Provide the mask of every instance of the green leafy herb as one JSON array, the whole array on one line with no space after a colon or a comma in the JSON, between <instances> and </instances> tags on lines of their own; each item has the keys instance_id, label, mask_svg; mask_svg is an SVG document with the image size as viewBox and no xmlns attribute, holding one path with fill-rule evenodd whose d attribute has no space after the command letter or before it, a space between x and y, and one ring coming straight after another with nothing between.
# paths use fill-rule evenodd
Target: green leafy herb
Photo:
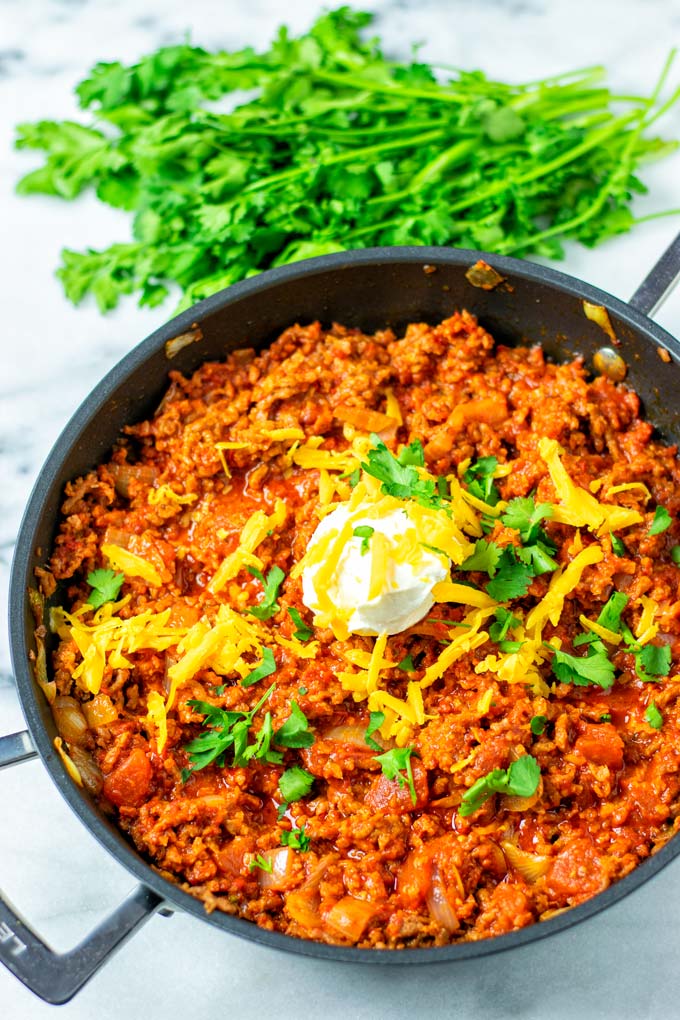
<instances>
[{"instance_id":1,"label":"green leafy herb","mask_svg":"<svg viewBox=\"0 0 680 1020\"><path fill-rule=\"evenodd\" d=\"M560 259L565 238L592 246L633 226L632 197L643 188L635 173L640 164L673 151L674 145L654 137L649 130L666 106L658 97L665 73L650 99L616 97L599 81L602 71L589 69L522 84L495 82L479 71L440 72L423 63L386 58L375 38L363 38L372 15L345 6L324 14L297 39L283 28L266 51L211 52L185 44L166 46L128 66L115 62L97 64L76 90L88 123L44 121L19 126L16 146L44 153L44 162L18 182L21 195L46 194L70 200L90 188L101 202L130 213L132 237L102 250L64 250L59 274L68 298L75 303L92 294L103 311L114 307L123 295L138 293L141 305L155 306L178 284L185 306L270 266L349 248L396 244L436 244ZM229 112L216 112L215 100L255 88L256 94ZM477 477L489 503L496 497L488 474Z\"/></svg>"},{"instance_id":2,"label":"green leafy herb","mask_svg":"<svg viewBox=\"0 0 680 1020\"><path fill-rule=\"evenodd\" d=\"M667 645L656 646L650 643L645 645L636 655L636 669L641 679L645 680L669 675L671 661L671 648Z\"/></svg>"},{"instance_id":3,"label":"green leafy herb","mask_svg":"<svg viewBox=\"0 0 680 1020\"><path fill-rule=\"evenodd\" d=\"M298 687L298 693L302 696L307 695L308 691L307 687L303 685L303 686Z\"/></svg>"},{"instance_id":4,"label":"green leafy herb","mask_svg":"<svg viewBox=\"0 0 680 1020\"><path fill-rule=\"evenodd\" d=\"M397 664L397 668L407 672L416 670L412 654L409 653Z\"/></svg>"},{"instance_id":5,"label":"green leafy herb","mask_svg":"<svg viewBox=\"0 0 680 1020\"><path fill-rule=\"evenodd\" d=\"M627 549L621 538L612 533L611 536L612 549L615 554L620 557L623 557L627 555Z\"/></svg>"},{"instance_id":6,"label":"green leafy herb","mask_svg":"<svg viewBox=\"0 0 680 1020\"><path fill-rule=\"evenodd\" d=\"M347 477L350 488L354 489L359 482L361 474L361 470L358 466L350 473L349 473Z\"/></svg>"},{"instance_id":7,"label":"green leafy herb","mask_svg":"<svg viewBox=\"0 0 680 1020\"><path fill-rule=\"evenodd\" d=\"M295 639L301 642L307 642L313 635L313 630L304 623L298 610L294 608L288 608L287 611L297 628L293 635Z\"/></svg>"},{"instance_id":8,"label":"green leafy herb","mask_svg":"<svg viewBox=\"0 0 680 1020\"><path fill-rule=\"evenodd\" d=\"M622 613L629 601L628 596L620 592L614 592L604 605L597 618L597 624L615 633L621 633L623 625L621 618ZM593 630L577 635L573 642L574 646L593 643L600 640Z\"/></svg>"},{"instance_id":9,"label":"green leafy herb","mask_svg":"<svg viewBox=\"0 0 680 1020\"><path fill-rule=\"evenodd\" d=\"M532 734L539 736L544 733L547 722L547 717L540 715L535 715L530 721L530 726Z\"/></svg>"},{"instance_id":10,"label":"green leafy herb","mask_svg":"<svg viewBox=\"0 0 680 1020\"><path fill-rule=\"evenodd\" d=\"M658 535L668 529L672 523L672 519L667 509L660 505L656 507L653 520L649 530L649 536Z\"/></svg>"},{"instance_id":11,"label":"green leafy herb","mask_svg":"<svg viewBox=\"0 0 680 1020\"><path fill-rule=\"evenodd\" d=\"M494 474L498 466L498 460L495 456L482 457L476 462L469 465L464 474L463 479L467 486L470 493L490 506L495 506L500 499L500 494L493 481Z\"/></svg>"},{"instance_id":12,"label":"green leafy herb","mask_svg":"<svg viewBox=\"0 0 680 1020\"><path fill-rule=\"evenodd\" d=\"M552 662L552 671L559 681L582 686L593 684L606 689L610 688L614 682L614 667L609 658L605 646L599 641L594 641L590 645L586 656L575 656L560 650L555 651Z\"/></svg>"},{"instance_id":13,"label":"green leafy herb","mask_svg":"<svg viewBox=\"0 0 680 1020\"><path fill-rule=\"evenodd\" d=\"M352 533L353 535L362 539L360 548L362 556L363 555L368 552L369 546L369 540L376 530L372 527L367 525L360 525L355 527Z\"/></svg>"},{"instance_id":14,"label":"green leafy herb","mask_svg":"<svg viewBox=\"0 0 680 1020\"><path fill-rule=\"evenodd\" d=\"M540 768L535 758L530 755L524 755L511 764L507 770L495 769L479 779L464 794L458 813L465 818L476 811L495 793L524 797L532 796L537 790L540 779Z\"/></svg>"},{"instance_id":15,"label":"green leafy herb","mask_svg":"<svg viewBox=\"0 0 680 1020\"><path fill-rule=\"evenodd\" d=\"M502 522L508 527L519 531L522 541L527 544L531 544L537 539L540 529L540 522L544 519L552 517L554 511L552 505L547 503L536 504L532 497L517 497L510 500L505 511L501 517Z\"/></svg>"},{"instance_id":16,"label":"green leafy herb","mask_svg":"<svg viewBox=\"0 0 680 1020\"><path fill-rule=\"evenodd\" d=\"M296 801L301 799L309 793L314 782L314 776L299 766L294 766L284 771L279 780L279 789L284 800L289 803Z\"/></svg>"},{"instance_id":17,"label":"green leafy herb","mask_svg":"<svg viewBox=\"0 0 680 1020\"><path fill-rule=\"evenodd\" d=\"M476 540L474 552L460 565L460 570L471 571L485 571L490 577L494 577L500 560L503 554L502 548L495 543L484 539Z\"/></svg>"},{"instance_id":18,"label":"green leafy herb","mask_svg":"<svg viewBox=\"0 0 680 1020\"><path fill-rule=\"evenodd\" d=\"M309 852L311 844L310 838L306 835L304 825L299 829L283 830L280 835L281 845L288 846L293 849L303 852Z\"/></svg>"},{"instance_id":19,"label":"green leafy herb","mask_svg":"<svg viewBox=\"0 0 680 1020\"><path fill-rule=\"evenodd\" d=\"M373 751L381 752L383 749L379 743L373 739L372 734L381 727L385 720L385 714L380 711L372 711L369 716L369 724L365 732L364 741Z\"/></svg>"},{"instance_id":20,"label":"green leafy herb","mask_svg":"<svg viewBox=\"0 0 680 1020\"><path fill-rule=\"evenodd\" d=\"M411 800L415 806L417 799L412 770L411 757L415 751L411 746L401 748L394 748L376 757L376 761L380 763L383 774L390 780L396 780L400 789L408 784Z\"/></svg>"},{"instance_id":21,"label":"green leafy herb","mask_svg":"<svg viewBox=\"0 0 680 1020\"><path fill-rule=\"evenodd\" d=\"M93 589L88 598L87 602L93 609L97 609L106 603L114 601L117 597L124 580L124 573L116 573L112 570L99 568L87 574L87 582Z\"/></svg>"},{"instance_id":22,"label":"green leafy herb","mask_svg":"<svg viewBox=\"0 0 680 1020\"><path fill-rule=\"evenodd\" d=\"M268 873L272 873L273 869L272 862L261 854L257 853L253 859L249 862L249 871L252 872L256 867Z\"/></svg>"},{"instance_id":23,"label":"green leafy herb","mask_svg":"<svg viewBox=\"0 0 680 1020\"><path fill-rule=\"evenodd\" d=\"M257 568L248 567L248 572L263 584L264 594L262 601L256 606L247 608L248 613L261 620L269 619L279 611L280 607L276 601L280 587L285 577L283 570L275 565L269 571L265 579L261 572Z\"/></svg>"},{"instance_id":24,"label":"green leafy herb","mask_svg":"<svg viewBox=\"0 0 680 1020\"><path fill-rule=\"evenodd\" d=\"M602 722L611 722L612 717L610 713L603 713L600 717L599 721Z\"/></svg>"},{"instance_id":25,"label":"green leafy herb","mask_svg":"<svg viewBox=\"0 0 680 1020\"><path fill-rule=\"evenodd\" d=\"M264 646L262 662L244 678L241 681L241 686L248 687L262 679L273 674L276 670L276 664L273 652L270 648Z\"/></svg>"},{"instance_id":26,"label":"green leafy herb","mask_svg":"<svg viewBox=\"0 0 680 1020\"><path fill-rule=\"evenodd\" d=\"M663 717L655 702L651 701L647 707L645 713L646 720L651 727L655 729L660 729L663 724Z\"/></svg>"},{"instance_id":27,"label":"green leafy herb","mask_svg":"<svg viewBox=\"0 0 680 1020\"><path fill-rule=\"evenodd\" d=\"M494 621L489 628L489 635L494 642L500 642L505 640L507 635L510 630L517 627L521 624L521 620L510 612L502 607L498 607L494 612Z\"/></svg>"},{"instance_id":28,"label":"green leafy herb","mask_svg":"<svg viewBox=\"0 0 680 1020\"><path fill-rule=\"evenodd\" d=\"M193 772L204 768L214 762L219 766L224 766L226 752L231 748L233 752L233 765L242 764L254 757L259 757L265 760L276 762L281 760L281 756L269 750L271 738L271 717L267 728L266 719L263 728L254 745L248 745L248 734L256 714L273 692L275 686L273 683L249 713L227 711L203 701L192 699L186 703L197 712L205 716L203 723L209 730L184 746L191 764L182 774L183 782Z\"/></svg>"},{"instance_id":29,"label":"green leafy herb","mask_svg":"<svg viewBox=\"0 0 680 1020\"><path fill-rule=\"evenodd\" d=\"M274 743L282 747L297 749L310 747L314 742L314 735L308 727L308 720L295 701L291 702L291 714L281 727L274 733Z\"/></svg>"},{"instance_id":30,"label":"green leafy herb","mask_svg":"<svg viewBox=\"0 0 680 1020\"><path fill-rule=\"evenodd\" d=\"M418 440L413 441L408 447L403 447L397 457L390 452L378 435L371 434L372 447L363 466L364 471L381 482L381 492L402 499L412 499L425 507L446 508L446 501L439 495L436 483L433 479L422 478L416 467L424 466L424 454L422 443Z\"/></svg>"},{"instance_id":31,"label":"green leafy herb","mask_svg":"<svg viewBox=\"0 0 680 1020\"><path fill-rule=\"evenodd\" d=\"M500 602L504 602L525 595L533 578L533 572L524 564L518 561L514 547L508 546L503 551L498 561L497 568L494 578L487 584L487 591L490 596Z\"/></svg>"},{"instance_id":32,"label":"green leafy herb","mask_svg":"<svg viewBox=\"0 0 680 1020\"><path fill-rule=\"evenodd\" d=\"M680 566L680 545L676 545L671 548L670 553L672 561L676 564Z\"/></svg>"}]
</instances>

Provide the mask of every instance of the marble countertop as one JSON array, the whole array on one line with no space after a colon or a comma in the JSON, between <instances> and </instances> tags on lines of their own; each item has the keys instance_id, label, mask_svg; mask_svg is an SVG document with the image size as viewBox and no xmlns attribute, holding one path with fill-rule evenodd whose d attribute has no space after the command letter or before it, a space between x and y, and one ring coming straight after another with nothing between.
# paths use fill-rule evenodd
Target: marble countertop
<instances>
[{"instance_id":1,"label":"marble countertop","mask_svg":"<svg viewBox=\"0 0 680 1020\"><path fill-rule=\"evenodd\" d=\"M97 380L127 351L172 313L172 306L140 311L131 300L106 318L90 304L74 310L53 275L61 247L101 246L129 235L126 217L86 196L71 205L48 199L21 200L12 193L17 177L35 165L31 155L11 150L15 122L77 115L72 88L96 60L129 60L187 35L210 48L265 44L283 16L275 0L226 1L128 0L2 0L0 11L0 218L4 242L0 249L2 312L0 395L0 599L5 616L9 565L22 510L44 458L70 415ZM148 1016L174 1020L195 1015L324 1016L329 1020L394 1017L521 1018L665 1018L678 1015L680 936L680 860L604 914L560 935L508 953L462 964L381 969L329 963L280 954L234 939L188 916L155 917L61 1013L72 1020ZM680 8L675 0L484 0L366 0L389 52L406 57L410 41L423 40L422 57L465 67L480 67L499 78L525 80L592 63L605 63L620 92L649 91L672 44L680 42ZM133 886L133 879L101 849L64 805L40 764L32 762L0 774L0 887L57 949L72 947ZM679 220L659 218L593 251L572 247L562 268L626 299L672 239ZM679 205L680 154L644 173L652 193L636 201L639 214ZM0 1015L8 1020L39 1020L51 1012L0 967ZM4 625L0 645L0 734L24 727L13 687ZM284 12L291 29L302 30L322 8L316 0L298 0ZM668 299L656 320L680 336L680 291ZM658 125L669 136L680 137L680 112Z\"/></svg>"}]
</instances>

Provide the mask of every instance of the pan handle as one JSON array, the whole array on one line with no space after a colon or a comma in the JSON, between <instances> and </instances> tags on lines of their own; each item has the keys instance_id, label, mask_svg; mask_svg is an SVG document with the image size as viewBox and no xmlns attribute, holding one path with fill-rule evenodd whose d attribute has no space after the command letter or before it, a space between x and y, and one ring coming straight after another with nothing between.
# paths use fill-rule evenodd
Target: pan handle
<instances>
[{"instance_id":1,"label":"pan handle","mask_svg":"<svg viewBox=\"0 0 680 1020\"><path fill-rule=\"evenodd\" d=\"M632 307L646 315L651 317L669 294L680 277L680 234L678 234L636 290L628 302Z\"/></svg>"},{"instance_id":2,"label":"pan handle","mask_svg":"<svg viewBox=\"0 0 680 1020\"><path fill-rule=\"evenodd\" d=\"M163 904L162 898L144 885L140 885L75 948L65 953L56 953L37 935L0 891L0 960L22 983L43 1000L52 1004L62 1004L70 1000L96 972ZM0 769L35 757L36 753L28 731L24 731L0 737Z\"/></svg>"}]
</instances>

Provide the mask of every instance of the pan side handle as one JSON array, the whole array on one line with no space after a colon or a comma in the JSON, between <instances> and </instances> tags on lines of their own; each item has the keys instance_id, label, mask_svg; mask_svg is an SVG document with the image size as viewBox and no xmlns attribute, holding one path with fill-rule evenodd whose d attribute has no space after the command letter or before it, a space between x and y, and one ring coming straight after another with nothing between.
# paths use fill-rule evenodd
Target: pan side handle
<instances>
[{"instance_id":1,"label":"pan side handle","mask_svg":"<svg viewBox=\"0 0 680 1020\"><path fill-rule=\"evenodd\" d=\"M0 891L0 960L22 983L43 1000L52 1004L62 1004L70 1000L96 972L163 904L162 898L144 885L140 885L75 948L65 953L56 953L38 936ZM0 769L36 757L36 752L27 731L0 737Z\"/></svg>"},{"instance_id":2,"label":"pan side handle","mask_svg":"<svg viewBox=\"0 0 680 1020\"><path fill-rule=\"evenodd\" d=\"M637 310L651 317L669 294L680 278L680 234L678 234L644 279L630 299L629 304Z\"/></svg>"}]
</instances>

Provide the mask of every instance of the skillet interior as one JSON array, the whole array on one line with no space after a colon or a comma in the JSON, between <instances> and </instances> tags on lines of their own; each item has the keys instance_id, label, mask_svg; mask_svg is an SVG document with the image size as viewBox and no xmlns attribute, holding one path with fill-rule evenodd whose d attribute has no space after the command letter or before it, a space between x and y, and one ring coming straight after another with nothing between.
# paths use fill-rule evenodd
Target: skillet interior
<instances>
[{"instance_id":1,"label":"skillet interior","mask_svg":"<svg viewBox=\"0 0 680 1020\"><path fill-rule=\"evenodd\" d=\"M550 269L482 253L421 247L363 250L316 259L268 272L213 296L159 329L130 353L103 380L74 415L54 447L35 486L19 533L10 590L10 628L13 662L21 699L33 740L61 793L102 844L144 883L176 907L249 939L303 954L353 962L427 963L482 955L528 942L566 927L611 904L651 876L680 851L680 836L599 896L551 920L494 939L400 952L365 950L307 942L257 928L252 923L217 912L207 916L201 902L159 877L68 777L51 743L56 733L50 709L32 681L28 657L34 647L32 633L34 625L24 593L34 583L33 567L44 564L53 541L64 484L104 459L125 424L143 419L154 411L166 388L169 369L190 373L204 361L219 359L240 346L262 348L292 322L335 321L370 331L390 324L397 333L410 321L440 321L462 306L475 314L499 343L541 343L550 358L562 362L580 353L590 369L595 352L612 343L599 326L585 317L582 300L606 306L628 370L627 381L643 399L645 413L668 442L680 442L680 344L646 317L610 295ZM464 273L481 256L505 277L505 283L489 291L470 285ZM170 361L164 344L198 323L203 338L185 347ZM657 350L662 346L671 354L671 362L662 361Z\"/></svg>"}]
</instances>

